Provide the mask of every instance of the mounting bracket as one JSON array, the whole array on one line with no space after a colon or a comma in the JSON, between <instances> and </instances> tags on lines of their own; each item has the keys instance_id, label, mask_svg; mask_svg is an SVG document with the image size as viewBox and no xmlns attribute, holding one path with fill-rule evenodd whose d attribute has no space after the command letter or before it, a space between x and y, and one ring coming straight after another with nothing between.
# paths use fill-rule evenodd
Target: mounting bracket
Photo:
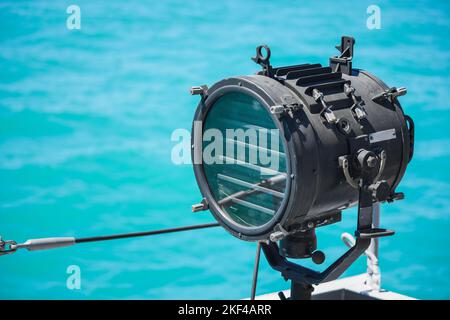
<instances>
[{"instance_id":1,"label":"mounting bracket","mask_svg":"<svg viewBox=\"0 0 450 320\"><path fill-rule=\"evenodd\" d=\"M341 36L341 44L335 47L341 52L339 56L330 57L330 66L333 72L341 72L350 75L352 74L352 66L353 50L355 42L355 38L348 36Z\"/></svg>"},{"instance_id":2,"label":"mounting bracket","mask_svg":"<svg viewBox=\"0 0 450 320\"><path fill-rule=\"evenodd\" d=\"M270 48L266 45L261 45L256 48L256 56L251 58L254 62L258 64L262 67L262 71L258 73L272 78L273 78L274 74L273 69L270 63L270 59L271 53ZM266 52L265 57L262 52L263 48Z\"/></svg>"},{"instance_id":3,"label":"mounting bracket","mask_svg":"<svg viewBox=\"0 0 450 320\"><path fill-rule=\"evenodd\" d=\"M273 241L266 243L261 242L261 246L268 262L271 267L281 273L282 277L286 280L291 280L291 299L310 299L313 289L312 284L316 285L325 282L331 281L336 279L345 272L356 259L364 253L371 243L371 239L380 237L393 235L395 231L378 228L373 228L372 223L373 217L374 187L376 184L373 178L378 176L372 173L376 168L367 165L362 172L358 185L359 190L358 209L357 228L355 232L356 241L354 246L352 247L326 269L320 272L307 268L289 261L285 257L281 255L277 243ZM361 162L366 163L367 155Z\"/></svg>"}]
</instances>

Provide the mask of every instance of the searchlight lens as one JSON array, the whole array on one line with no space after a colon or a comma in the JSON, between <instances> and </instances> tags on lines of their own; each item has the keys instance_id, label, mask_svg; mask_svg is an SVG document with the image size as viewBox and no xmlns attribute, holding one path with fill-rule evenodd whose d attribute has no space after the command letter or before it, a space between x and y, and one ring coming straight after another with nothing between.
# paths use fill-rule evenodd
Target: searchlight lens
<instances>
[{"instance_id":1,"label":"searchlight lens","mask_svg":"<svg viewBox=\"0 0 450 320\"><path fill-rule=\"evenodd\" d=\"M230 220L242 227L252 228L261 226L269 222L277 212L285 196L286 182L286 161L284 149L279 130L274 122L271 113L258 100L247 94L239 92L229 92L218 98L210 108L204 120L203 129L203 166L206 179L214 199L220 208L225 219Z\"/></svg>"}]
</instances>

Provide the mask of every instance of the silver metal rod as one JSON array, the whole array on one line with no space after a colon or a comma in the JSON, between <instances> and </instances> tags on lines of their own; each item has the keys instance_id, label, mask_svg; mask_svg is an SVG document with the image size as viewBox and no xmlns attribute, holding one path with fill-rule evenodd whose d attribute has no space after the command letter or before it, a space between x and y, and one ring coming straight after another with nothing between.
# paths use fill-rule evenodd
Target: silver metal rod
<instances>
[{"instance_id":1,"label":"silver metal rod","mask_svg":"<svg viewBox=\"0 0 450 320\"><path fill-rule=\"evenodd\" d=\"M48 238L30 239L25 242L21 244L11 245L11 250L15 250L24 248L30 251L45 250L63 247L74 245L76 243L76 239L73 237L51 237L53 238Z\"/></svg>"},{"instance_id":2,"label":"silver metal rod","mask_svg":"<svg viewBox=\"0 0 450 320\"><path fill-rule=\"evenodd\" d=\"M221 155L223 156L218 156L221 160L224 163L229 164L233 164L241 166L255 171L260 172L260 174L265 175L275 176L282 175L285 177L288 176L284 173L268 168L260 166L247 162L233 158L228 157Z\"/></svg>"},{"instance_id":3,"label":"silver metal rod","mask_svg":"<svg viewBox=\"0 0 450 320\"><path fill-rule=\"evenodd\" d=\"M48 238L30 239L23 243L18 244L14 241L4 241L0 239L0 256L3 255L16 252L19 249L26 249L30 251L45 250L52 249L74 245L80 243L93 242L111 240L136 237L148 236L171 233L191 230L202 229L221 226L219 223L209 223L205 224L195 225L180 227L140 232L91 237L82 238L66 237L56 237Z\"/></svg>"},{"instance_id":4,"label":"silver metal rod","mask_svg":"<svg viewBox=\"0 0 450 320\"><path fill-rule=\"evenodd\" d=\"M241 186L256 190L263 193L270 194L279 198L284 198L284 193L271 189L263 187L262 187L260 182L256 183L251 183L229 176L221 174L218 174L217 177L222 180ZM282 176L283 180L285 180L285 176Z\"/></svg>"},{"instance_id":5,"label":"silver metal rod","mask_svg":"<svg viewBox=\"0 0 450 320\"><path fill-rule=\"evenodd\" d=\"M258 151L259 152L264 152L267 154L275 155L280 157L285 158L285 153L271 149L268 149L263 147L238 140L228 139L224 141L229 145L235 145L244 147L249 149Z\"/></svg>"},{"instance_id":6,"label":"silver metal rod","mask_svg":"<svg viewBox=\"0 0 450 320\"><path fill-rule=\"evenodd\" d=\"M241 200L237 198L233 198L231 201L235 203L246 207L252 209L268 214L273 216L275 214L275 210L270 209L259 205L257 205L247 201Z\"/></svg>"}]
</instances>

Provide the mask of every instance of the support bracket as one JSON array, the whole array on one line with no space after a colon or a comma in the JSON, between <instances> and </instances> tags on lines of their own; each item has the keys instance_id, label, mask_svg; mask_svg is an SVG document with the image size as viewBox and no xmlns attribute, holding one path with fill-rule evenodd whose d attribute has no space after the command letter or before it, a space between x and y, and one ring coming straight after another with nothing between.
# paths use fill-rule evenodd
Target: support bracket
<instances>
[{"instance_id":1,"label":"support bracket","mask_svg":"<svg viewBox=\"0 0 450 320\"><path fill-rule=\"evenodd\" d=\"M256 56L251 58L254 62L258 64L262 67L262 71L258 74L260 74L273 78L274 74L273 69L270 63L270 59L271 53L270 48L266 45L261 45L256 48ZM264 49L266 53L264 56L263 52L263 48Z\"/></svg>"},{"instance_id":2,"label":"support bracket","mask_svg":"<svg viewBox=\"0 0 450 320\"><path fill-rule=\"evenodd\" d=\"M339 56L330 57L330 66L333 72L341 72L348 75L352 75L352 66L353 50L355 42L355 38L348 36L341 36L341 44L335 47L341 52Z\"/></svg>"}]
</instances>

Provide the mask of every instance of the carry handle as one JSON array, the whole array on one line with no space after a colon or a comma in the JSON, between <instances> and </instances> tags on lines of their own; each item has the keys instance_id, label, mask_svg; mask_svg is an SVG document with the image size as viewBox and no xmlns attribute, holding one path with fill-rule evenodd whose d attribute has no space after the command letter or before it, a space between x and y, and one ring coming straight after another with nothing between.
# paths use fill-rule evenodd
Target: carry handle
<instances>
[{"instance_id":1,"label":"carry handle","mask_svg":"<svg viewBox=\"0 0 450 320\"><path fill-rule=\"evenodd\" d=\"M414 122L410 116L406 115L405 114L405 119L408 125L409 134L410 148L409 158L408 162L410 162L413 156L414 150L414 131L415 127L414 126Z\"/></svg>"}]
</instances>

